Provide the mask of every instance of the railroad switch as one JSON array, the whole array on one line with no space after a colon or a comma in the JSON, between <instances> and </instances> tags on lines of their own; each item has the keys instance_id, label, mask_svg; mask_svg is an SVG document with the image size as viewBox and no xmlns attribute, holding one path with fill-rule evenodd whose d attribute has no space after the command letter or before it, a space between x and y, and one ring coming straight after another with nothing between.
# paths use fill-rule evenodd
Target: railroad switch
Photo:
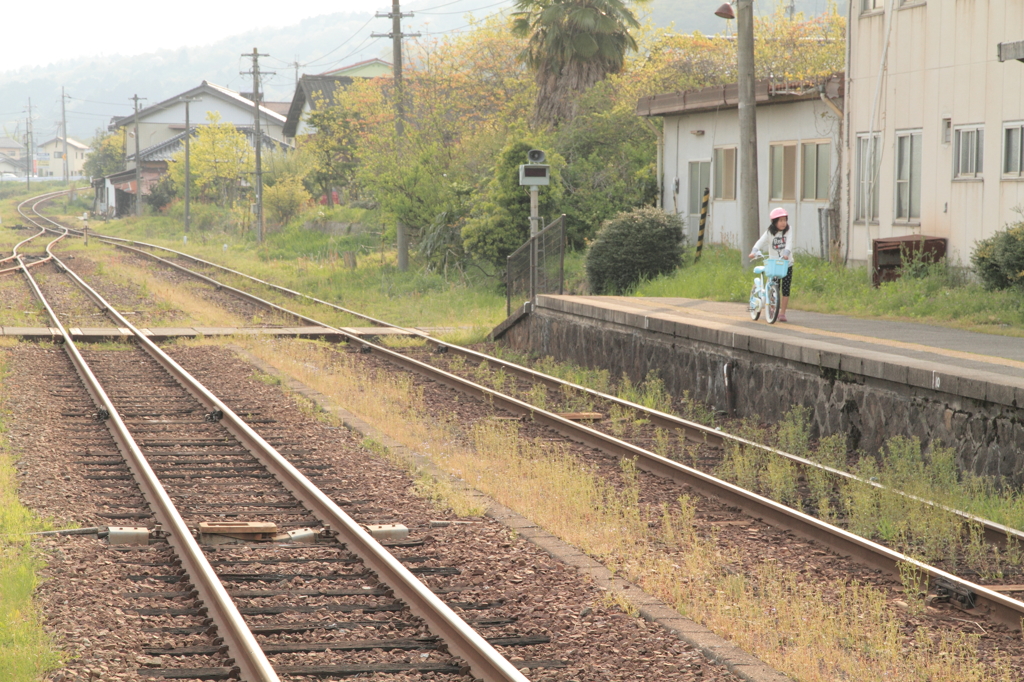
<instances>
[{"instance_id":1,"label":"railroad switch","mask_svg":"<svg viewBox=\"0 0 1024 682\"><path fill-rule=\"evenodd\" d=\"M138 527L110 526L108 529L107 540L110 545L149 545L150 531L146 526Z\"/></svg>"},{"instance_id":2,"label":"railroad switch","mask_svg":"<svg viewBox=\"0 0 1024 682\"><path fill-rule=\"evenodd\" d=\"M976 595L964 586L944 579L938 578L934 583L936 593L936 597L935 601L943 603L949 603L958 608L965 610L974 609L976 605Z\"/></svg>"},{"instance_id":3,"label":"railroad switch","mask_svg":"<svg viewBox=\"0 0 1024 682\"><path fill-rule=\"evenodd\" d=\"M407 538L409 534L409 529L403 524L392 523L390 524L370 524L365 526L365 528L375 540L401 540Z\"/></svg>"}]
</instances>

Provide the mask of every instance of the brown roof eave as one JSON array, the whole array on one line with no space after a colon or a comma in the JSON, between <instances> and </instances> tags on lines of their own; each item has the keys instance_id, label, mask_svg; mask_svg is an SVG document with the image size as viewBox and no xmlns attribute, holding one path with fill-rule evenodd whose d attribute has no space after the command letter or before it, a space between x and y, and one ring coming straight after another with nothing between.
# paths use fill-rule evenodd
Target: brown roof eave
<instances>
[{"instance_id":1,"label":"brown roof eave","mask_svg":"<svg viewBox=\"0 0 1024 682\"><path fill-rule=\"evenodd\" d=\"M738 107L738 86L734 83L721 86L714 86L701 89L662 94L640 98L637 105L636 114L645 117L695 113ZM772 88L768 80L759 80L755 85L755 102L759 105L766 105L818 99L820 95L819 88L806 83L789 90L780 85ZM844 79L842 74L835 74L824 83L825 94L832 100L838 99L841 106Z\"/></svg>"}]
</instances>

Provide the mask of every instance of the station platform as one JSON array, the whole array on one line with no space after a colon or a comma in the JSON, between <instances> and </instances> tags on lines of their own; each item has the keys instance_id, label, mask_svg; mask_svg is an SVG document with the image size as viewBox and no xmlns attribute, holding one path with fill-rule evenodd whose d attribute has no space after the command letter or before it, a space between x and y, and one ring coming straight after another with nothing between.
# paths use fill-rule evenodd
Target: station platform
<instances>
[{"instance_id":1,"label":"station platform","mask_svg":"<svg viewBox=\"0 0 1024 682\"><path fill-rule=\"evenodd\" d=\"M310 339L323 338L329 340L343 340L345 336L331 329L315 326L302 327L166 327L140 328L141 332L154 341L162 341L174 338L188 338L245 335L264 336L284 336ZM67 328L73 340L87 342L108 341L132 337L132 333L126 328L73 328ZM6 326L0 328L0 336L17 337L27 340L53 340L60 337L59 329L47 327L20 327ZM360 328L347 327L339 329L343 332L362 338L389 336L413 336L415 331L397 328L373 327Z\"/></svg>"},{"instance_id":2,"label":"station platform","mask_svg":"<svg viewBox=\"0 0 1024 682\"><path fill-rule=\"evenodd\" d=\"M757 323L751 320L745 304L676 298L580 297L586 299L595 299L619 306L632 307L648 315L652 313L726 323L747 330L764 330L791 340L822 341L856 350L879 352L920 361L926 361L964 370L990 372L1005 376L1024 377L1024 337L975 332L903 321L852 317L795 310L787 311L788 322L769 325L762 318Z\"/></svg>"},{"instance_id":3,"label":"station platform","mask_svg":"<svg viewBox=\"0 0 1024 682\"><path fill-rule=\"evenodd\" d=\"M533 312L556 311L571 316L684 338L788 359L964 396L1024 408L1024 338L960 330L917 323L788 310L786 323L767 324L764 320L751 321L745 304L681 298L540 295L533 307ZM501 335L514 326L514 315L497 331Z\"/></svg>"},{"instance_id":4,"label":"station platform","mask_svg":"<svg viewBox=\"0 0 1024 682\"><path fill-rule=\"evenodd\" d=\"M1024 487L1024 338L967 331L901 321L857 318L795 310L787 311L788 322L772 324L751 320L745 304L676 298L540 295L522 307L491 333L514 348L606 370L614 377L628 375L635 383L655 371L672 394L700 400L721 412L771 423L782 418L793 403L811 408L815 436L847 433L851 448L875 453L885 440L896 435L918 437L924 445L937 441L957 449L964 469L1007 479Z\"/></svg>"}]
</instances>

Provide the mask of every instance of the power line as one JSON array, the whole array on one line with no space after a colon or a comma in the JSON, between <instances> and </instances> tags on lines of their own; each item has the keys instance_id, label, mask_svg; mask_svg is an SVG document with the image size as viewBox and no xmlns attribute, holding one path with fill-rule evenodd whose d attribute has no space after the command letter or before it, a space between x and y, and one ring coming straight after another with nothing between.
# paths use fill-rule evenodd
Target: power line
<instances>
[{"instance_id":1,"label":"power line","mask_svg":"<svg viewBox=\"0 0 1024 682\"><path fill-rule=\"evenodd\" d=\"M364 41L352 51L339 59L326 65L320 65L328 68L345 61L362 50L367 41L372 39L370 46L381 38L375 38L371 35L364 39Z\"/></svg>"},{"instance_id":2,"label":"power line","mask_svg":"<svg viewBox=\"0 0 1024 682\"><path fill-rule=\"evenodd\" d=\"M377 17L373 16L358 29L347 39L339 45L327 53L319 57L301 65L302 67L311 66L315 66L317 62L329 56L350 42Z\"/></svg>"},{"instance_id":3,"label":"power line","mask_svg":"<svg viewBox=\"0 0 1024 682\"><path fill-rule=\"evenodd\" d=\"M418 14L430 15L434 16L443 15L466 14L483 10L506 4L510 1L508 0L504 0L493 4L467 10L462 10L446 12L433 12L417 10Z\"/></svg>"}]
</instances>

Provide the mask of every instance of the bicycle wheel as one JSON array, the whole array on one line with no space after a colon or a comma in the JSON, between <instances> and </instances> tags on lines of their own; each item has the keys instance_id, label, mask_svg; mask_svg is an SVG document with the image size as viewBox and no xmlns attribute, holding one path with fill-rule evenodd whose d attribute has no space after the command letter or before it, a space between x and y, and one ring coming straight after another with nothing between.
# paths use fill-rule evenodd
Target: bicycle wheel
<instances>
[{"instance_id":1,"label":"bicycle wheel","mask_svg":"<svg viewBox=\"0 0 1024 682\"><path fill-rule=\"evenodd\" d=\"M767 293L766 319L769 324L774 324L778 318L780 310L780 282L775 278L769 285Z\"/></svg>"},{"instance_id":2,"label":"bicycle wheel","mask_svg":"<svg viewBox=\"0 0 1024 682\"><path fill-rule=\"evenodd\" d=\"M748 303L748 311L752 320L756 322L759 318L761 313L761 301L757 286L756 284L752 286Z\"/></svg>"}]
</instances>

